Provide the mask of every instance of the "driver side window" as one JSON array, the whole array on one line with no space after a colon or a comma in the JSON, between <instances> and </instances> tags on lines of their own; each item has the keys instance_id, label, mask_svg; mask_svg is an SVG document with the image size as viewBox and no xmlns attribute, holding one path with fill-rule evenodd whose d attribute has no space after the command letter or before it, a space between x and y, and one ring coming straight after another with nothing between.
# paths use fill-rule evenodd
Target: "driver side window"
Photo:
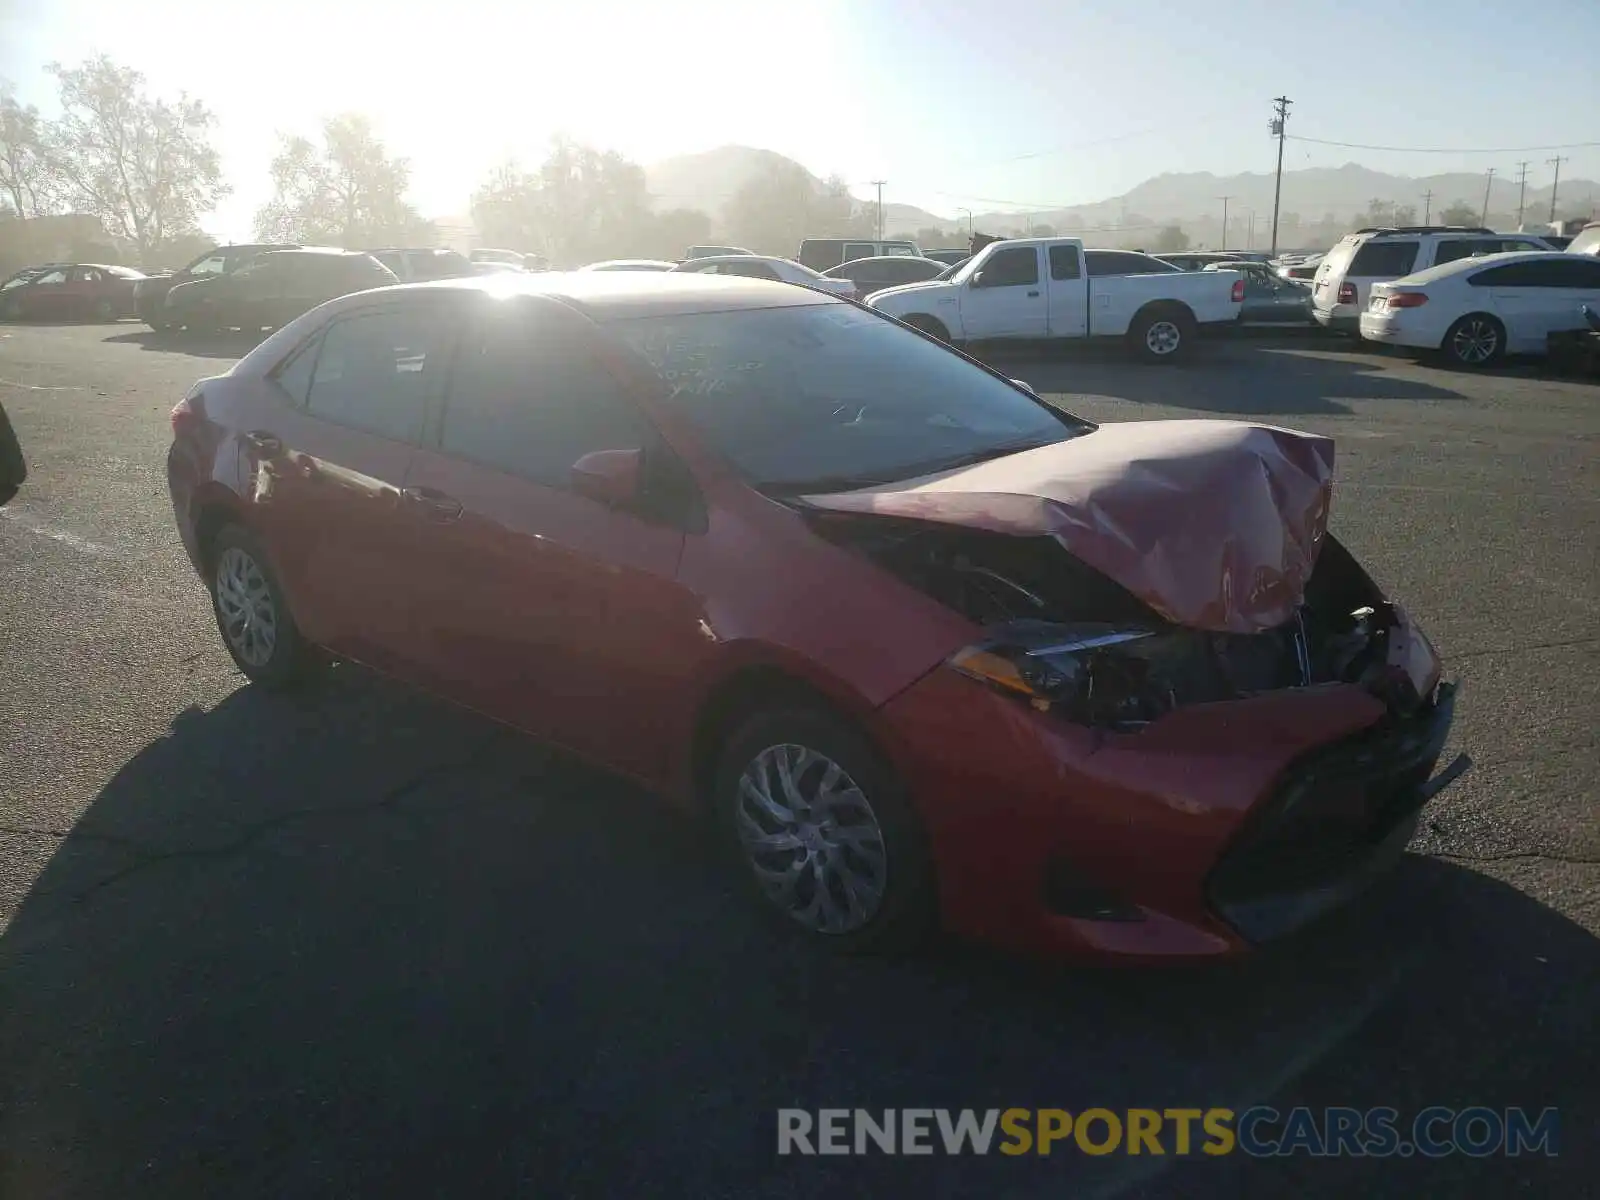
<instances>
[{"instance_id":1,"label":"driver side window","mask_svg":"<svg viewBox=\"0 0 1600 1200\"><path fill-rule=\"evenodd\" d=\"M1038 285L1039 280L1038 253L1036 248L1029 246L1003 249L995 252L982 269L984 287L996 287Z\"/></svg>"}]
</instances>

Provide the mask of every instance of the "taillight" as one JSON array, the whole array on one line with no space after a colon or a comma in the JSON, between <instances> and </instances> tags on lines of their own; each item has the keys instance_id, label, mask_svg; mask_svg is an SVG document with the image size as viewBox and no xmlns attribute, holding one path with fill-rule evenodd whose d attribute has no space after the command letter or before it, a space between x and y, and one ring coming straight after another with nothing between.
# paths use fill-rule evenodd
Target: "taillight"
<instances>
[{"instance_id":1,"label":"taillight","mask_svg":"<svg viewBox=\"0 0 1600 1200\"><path fill-rule=\"evenodd\" d=\"M1423 293L1408 292L1391 294L1387 300L1387 307L1391 309L1404 308L1414 308L1419 307L1427 303L1427 295Z\"/></svg>"},{"instance_id":2,"label":"taillight","mask_svg":"<svg viewBox=\"0 0 1600 1200\"><path fill-rule=\"evenodd\" d=\"M1340 283L1337 295L1337 302L1343 304L1352 304L1357 302L1357 291L1355 285L1349 282Z\"/></svg>"},{"instance_id":3,"label":"taillight","mask_svg":"<svg viewBox=\"0 0 1600 1200\"><path fill-rule=\"evenodd\" d=\"M1243 278L1238 278L1233 282L1231 290L1231 299L1233 303L1242 303L1245 295L1245 283Z\"/></svg>"}]
</instances>

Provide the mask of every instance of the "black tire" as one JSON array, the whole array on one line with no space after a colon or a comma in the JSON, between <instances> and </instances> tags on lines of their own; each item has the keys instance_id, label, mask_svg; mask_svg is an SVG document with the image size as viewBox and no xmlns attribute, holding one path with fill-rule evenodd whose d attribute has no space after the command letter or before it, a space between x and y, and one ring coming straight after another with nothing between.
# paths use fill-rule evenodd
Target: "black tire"
<instances>
[{"instance_id":1,"label":"black tire","mask_svg":"<svg viewBox=\"0 0 1600 1200\"><path fill-rule=\"evenodd\" d=\"M1128 332L1129 344L1143 362L1159 364L1171 364L1185 361L1191 356L1197 336L1197 327L1191 314L1185 309L1170 305L1152 307L1136 314Z\"/></svg>"},{"instance_id":2,"label":"black tire","mask_svg":"<svg viewBox=\"0 0 1600 1200\"><path fill-rule=\"evenodd\" d=\"M317 680L328 658L303 638L293 618L263 544L255 534L240 525L225 525L213 538L207 551L207 581L219 634L239 670L255 684L269 690L290 690ZM237 573L242 569L247 574L252 568L261 585L249 609L258 629L268 623L262 619L270 612L271 647L263 656L252 652L252 646L259 650L261 638L252 641L242 635L238 612ZM242 568L237 556L242 556L250 567Z\"/></svg>"},{"instance_id":3,"label":"black tire","mask_svg":"<svg viewBox=\"0 0 1600 1200\"><path fill-rule=\"evenodd\" d=\"M1457 320L1446 333L1440 348L1446 359L1455 367L1471 370L1487 368L1498 363L1505 355L1506 332L1502 323L1491 315L1483 313L1471 313Z\"/></svg>"},{"instance_id":4,"label":"black tire","mask_svg":"<svg viewBox=\"0 0 1600 1200\"><path fill-rule=\"evenodd\" d=\"M842 953L877 953L906 950L922 942L936 925L933 869L920 824L892 770L864 736L845 721L821 708L792 703L751 716L725 744L714 778L713 811L717 835L738 877L768 917L788 930ZM809 844L760 853L751 849L741 835L753 813L763 833L781 834L786 827L742 793L741 778L767 755L801 748L837 765L866 806L846 800L825 810L820 805L801 816L801 827L790 835ZM826 887L834 909L854 907L846 916L851 923L829 930L803 918L770 894L756 873L759 861L769 870L794 869L793 902L819 904L818 889ZM851 894L842 884L845 870L858 880L881 879L881 894L868 905L857 892L856 906L841 903ZM792 777L805 793L825 774L825 763L815 763ZM882 854L869 853L875 835ZM847 796L852 789L840 788L833 794Z\"/></svg>"},{"instance_id":5,"label":"black tire","mask_svg":"<svg viewBox=\"0 0 1600 1200\"><path fill-rule=\"evenodd\" d=\"M925 314L912 314L903 319L905 324L947 344L951 344L951 337L947 326L936 318Z\"/></svg>"}]
</instances>

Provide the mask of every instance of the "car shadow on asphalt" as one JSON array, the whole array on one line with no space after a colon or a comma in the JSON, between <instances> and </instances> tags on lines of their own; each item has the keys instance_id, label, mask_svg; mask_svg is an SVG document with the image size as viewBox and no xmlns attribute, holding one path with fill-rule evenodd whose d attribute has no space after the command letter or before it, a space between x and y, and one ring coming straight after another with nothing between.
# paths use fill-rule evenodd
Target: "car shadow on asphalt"
<instances>
[{"instance_id":1,"label":"car shadow on asphalt","mask_svg":"<svg viewBox=\"0 0 1600 1200\"><path fill-rule=\"evenodd\" d=\"M1173 367L1136 362L1119 346L1076 346L1023 353L1010 350L983 358L996 369L1026 381L1044 395L1065 394L1068 409L1073 395L1093 395L1227 416L1340 415L1352 413L1350 401L1462 400L1458 391L1395 373L1381 357L1347 357L1348 347L1314 339L1224 339L1202 345L1191 361Z\"/></svg>"},{"instance_id":2,"label":"car shadow on asphalt","mask_svg":"<svg viewBox=\"0 0 1600 1200\"><path fill-rule=\"evenodd\" d=\"M145 328L125 333L121 333L102 339L107 343L137 345L147 350L184 354L199 357L237 360L246 354L264 339L260 335L241 332L231 332L220 334L196 334L185 331L162 331Z\"/></svg>"},{"instance_id":3,"label":"car shadow on asphalt","mask_svg":"<svg viewBox=\"0 0 1600 1200\"><path fill-rule=\"evenodd\" d=\"M1578 1191L1571 1158L1391 1162L1090 1157L1061 1146L1052 1158L776 1158L777 1108L1313 1106L1562 1105L1573 1128L1597 1070L1592 1003L1600 984L1600 941L1529 897L1470 870L1416 857L1361 902L1308 933L1235 964L1133 971L1040 965L948 943L902 959L843 959L785 937L752 912L706 847L699 824L667 812L634 789L484 720L344 667L320 694L289 700L243 686L210 711L188 710L112 778L58 848L1 940L0 1171L13 1195L608 1195L695 1196L1161 1194L1240 1196L1252 1182L1280 1195L1504 1195L1534 1179L1538 1195Z\"/></svg>"}]
</instances>

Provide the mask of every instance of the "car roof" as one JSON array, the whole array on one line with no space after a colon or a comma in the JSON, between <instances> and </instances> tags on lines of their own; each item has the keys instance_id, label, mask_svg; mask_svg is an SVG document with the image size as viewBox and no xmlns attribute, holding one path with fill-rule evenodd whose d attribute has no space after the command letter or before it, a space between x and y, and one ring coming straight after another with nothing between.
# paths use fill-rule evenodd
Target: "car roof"
<instances>
[{"instance_id":1,"label":"car roof","mask_svg":"<svg viewBox=\"0 0 1600 1200\"><path fill-rule=\"evenodd\" d=\"M432 292L447 294L474 292L493 298L524 295L548 297L570 305L599 322L647 316L664 316L844 303L829 294L776 281L690 272L590 272L573 271L493 276L478 276L393 286L345 297L351 306L368 303L381 296Z\"/></svg>"},{"instance_id":2,"label":"car roof","mask_svg":"<svg viewBox=\"0 0 1600 1200\"><path fill-rule=\"evenodd\" d=\"M1567 257L1566 252L1553 250L1528 250L1503 252L1459 258L1389 282L1411 284L1426 284L1468 271L1523 261L1541 261L1549 259L1563 259Z\"/></svg>"},{"instance_id":3,"label":"car roof","mask_svg":"<svg viewBox=\"0 0 1600 1200\"><path fill-rule=\"evenodd\" d=\"M603 260L588 264L580 270L589 271L595 271L608 268L657 266L665 269L677 265L670 260L637 258L629 259Z\"/></svg>"},{"instance_id":4,"label":"car roof","mask_svg":"<svg viewBox=\"0 0 1600 1200\"><path fill-rule=\"evenodd\" d=\"M750 254L724 254L699 257L676 265L682 267L692 266L697 267L710 263L732 262L737 263L764 262L769 263L781 263L792 266L803 266L793 260L779 256Z\"/></svg>"}]
</instances>

